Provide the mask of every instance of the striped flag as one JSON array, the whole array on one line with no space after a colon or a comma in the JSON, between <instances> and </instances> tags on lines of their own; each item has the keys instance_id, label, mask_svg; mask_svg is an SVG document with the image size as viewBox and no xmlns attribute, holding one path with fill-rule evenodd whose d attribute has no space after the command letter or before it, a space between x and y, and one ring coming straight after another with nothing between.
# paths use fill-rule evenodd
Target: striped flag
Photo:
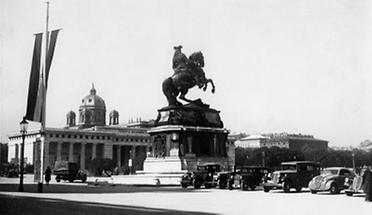
<instances>
[{"instance_id":1,"label":"striped flag","mask_svg":"<svg viewBox=\"0 0 372 215\"><path fill-rule=\"evenodd\" d=\"M43 75L40 69L41 59L41 53L42 41L43 33L36 34L35 37L34 49L30 77L29 81L28 98L27 102L26 119L38 122L42 122L43 111L43 102L45 102L45 98L47 87L47 81L49 76L49 72L54 53L55 46L59 30L56 30L51 32L50 42L48 45L46 56L46 65L42 65L45 67L45 81Z\"/></svg>"}]
</instances>

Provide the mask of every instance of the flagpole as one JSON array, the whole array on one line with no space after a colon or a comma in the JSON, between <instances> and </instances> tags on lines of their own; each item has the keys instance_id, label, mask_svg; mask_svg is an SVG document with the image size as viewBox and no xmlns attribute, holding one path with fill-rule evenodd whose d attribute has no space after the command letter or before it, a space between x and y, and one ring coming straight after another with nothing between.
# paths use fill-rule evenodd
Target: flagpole
<instances>
[{"instance_id":1,"label":"flagpole","mask_svg":"<svg viewBox=\"0 0 372 215\"><path fill-rule=\"evenodd\" d=\"M47 1L46 4L46 20L45 41L45 48L44 59L44 63L42 71L42 82L43 88L42 92L43 92L42 98L41 125L41 135L42 139L41 148L41 169L40 173L41 175L40 180L38 184L38 192L41 193L43 192L43 185L44 179L43 175L45 167L45 154L50 152L44 152L46 141L45 125L46 119L46 76L47 62L49 39L49 31L48 27L49 23L49 1Z\"/></svg>"}]
</instances>

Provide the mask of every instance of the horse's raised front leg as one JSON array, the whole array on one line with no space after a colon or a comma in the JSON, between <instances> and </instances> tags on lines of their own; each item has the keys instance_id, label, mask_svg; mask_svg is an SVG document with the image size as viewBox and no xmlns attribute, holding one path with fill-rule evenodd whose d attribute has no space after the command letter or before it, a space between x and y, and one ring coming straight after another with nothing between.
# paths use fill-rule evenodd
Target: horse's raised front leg
<instances>
[{"instance_id":1,"label":"horse's raised front leg","mask_svg":"<svg viewBox=\"0 0 372 215\"><path fill-rule=\"evenodd\" d=\"M206 83L205 84L204 90L206 90L208 82L209 83L211 83L212 87L211 93L212 92L213 93L215 93L215 87L214 83L212 79L207 79Z\"/></svg>"}]
</instances>

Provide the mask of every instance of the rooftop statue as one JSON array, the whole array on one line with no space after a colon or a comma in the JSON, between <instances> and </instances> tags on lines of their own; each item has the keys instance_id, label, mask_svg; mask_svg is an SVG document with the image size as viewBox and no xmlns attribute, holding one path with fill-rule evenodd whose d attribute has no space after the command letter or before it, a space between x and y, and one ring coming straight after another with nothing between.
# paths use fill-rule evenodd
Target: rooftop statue
<instances>
[{"instance_id":1,"label":"rooftop statue","mask_svg":"<svg viewBox=\"0 0 372 215\"><path fill-rule=\"evenodd\" d=\"M177 97L189 103L196 101L200 101L200 99L196 100L191 100L186 98L185 95L189 92L187 91L195 86L197 86L205 91L207 89L208 83L211 83L212 87L211 93L215 93L215 86L212 79L207 79L203 70L204 64L204 59L203 55L200 51L192 53L187 59L186 55L181 52L182 46L174 46L175 52L173 58L173 63L172 67L174 70L174 74L170 77L163 81L162 87L164 95L166 96L169 106L176 105L182 105L182 103L177 100Z\"/></svg>"}]
</instances>

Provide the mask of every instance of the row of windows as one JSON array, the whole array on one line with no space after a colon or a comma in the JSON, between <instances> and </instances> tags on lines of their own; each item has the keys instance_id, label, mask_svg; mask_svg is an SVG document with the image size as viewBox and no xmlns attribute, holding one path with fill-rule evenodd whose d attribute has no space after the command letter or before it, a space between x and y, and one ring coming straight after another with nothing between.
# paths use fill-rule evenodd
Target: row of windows
<instances>
[{"instance_id":1,"label":"row of windows","mask_svg":"<svg viewBox=\"0 0 372 215\"><path fill-rule=\"evenodd\" d=\"M59 137L63 138L67 137L68 138L78 138L82 139L83 137L86 139L95 139L100 140L98 139L105 140L111 140L111 137L107 136L108 137L104 136L86 135L73 135L67 134L69 135L61 134L49 134L49 137L53 138L54 137L59 138ZM118 141L135 142L149 142L149 140L147 139L143 139L121 138L117 138L114 140Z\"/></svg>"},{"instance_id":2,"label":"row of windows","mask_svg":"<svg viewBox=\"0 0 372 215\"><path fill-rule=\"evenodd\" d=\"M120 141L124 142L122 141L129 142L145 142L146 143L150 141L146 139L128 139L120 138L116 138L116 141Z\"/></svg>"},{"instance_id":3,"label":"row of windows","mask_svg":"<svg viewBox=\"0 0 372 215\"><path fill-rule=\"evenodd\" d=\"M287 145L287 143L285 142L272 142L270 143L263 143L263 146L270 145Z\"/></svg>"}]
</instances>

